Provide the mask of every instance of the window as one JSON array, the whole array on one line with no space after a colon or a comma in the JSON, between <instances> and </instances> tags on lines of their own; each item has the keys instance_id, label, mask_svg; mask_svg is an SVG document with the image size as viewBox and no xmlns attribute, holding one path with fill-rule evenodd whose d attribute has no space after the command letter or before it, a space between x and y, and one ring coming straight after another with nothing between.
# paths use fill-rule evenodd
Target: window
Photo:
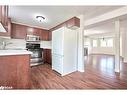
<instances>
[{"instance_id":1,"label":"window","mask_svg":"<svg viewBox=\"0 0 127 95\"><path fill-rule=\"evenodd\" d=\"M111 38L107 39L107 47L113 47L113 40L114 39Z\"/></svg>"},{"instance_id":2,"label":"window","mask_svg":"<svg viewBox=\"0 0 127 95\"><path fill-rule=\"evenodd\" d=\"M93 47L97 47L97 40L93 40Z\"/></svg>"},{"instance_id":3,"label":"window","mask_svg":"<svg viewBox=\"0 0 127 95\"><path fill-rule=\"evenodd\" d=\"M87 37L85 40L84 38L84 46L90 46L90 41Z\"/></svg>"},{"instance_id":4,"label":"window","mask_svg":"<svg viewBox=\"0 0 127 95\"><path fill-rule=\"evenodd\" d=\"M100 39L100 46L103 47L113 47L113 38L102 38L104 39Z\"/></svg>"},{"instance_id":5,"label":"window","mask_svg":"<svg viewBox=\"0 0 127 95\"><path fill-rule=\"evenodd\" d=\"M106 47L106 40L105 39L101 39L100 42L100 46L102 47Z\"/></svg>"}]
</instances>

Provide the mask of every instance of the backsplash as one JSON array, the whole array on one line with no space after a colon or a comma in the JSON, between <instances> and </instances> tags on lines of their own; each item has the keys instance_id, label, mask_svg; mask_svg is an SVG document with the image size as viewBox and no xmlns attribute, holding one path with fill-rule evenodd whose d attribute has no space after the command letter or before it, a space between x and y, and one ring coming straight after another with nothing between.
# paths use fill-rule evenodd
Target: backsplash
<instances>
[{"instance_id":1,"label":"backsplash","mask_svg":"<svg viewBox=\"0 0 127 95\"><path fill-rule=\"evenodd\" d=\"M2 43L3 41L7 43L8 45L6 47L8 49L25 49L26 47L26 41L23 39L10 39L4 38L0 38L0 50L2 47ZM8 44L8 43L9 43L10 44Z\"/></svg>"},{"instance_id":2,"label":"backsplash","mask_svg":"<svg viewBox=\"0 0 127 95\"><path fill-rule=\"evenodd\" d=\"M2 49L2 43L3 41L7 43L8 45L7 44L6 49L26 49L26 43L25 39L15 39L1 38L0 36L0 49ZM41 48L50 49L51 49L51 41L41 41L40 44L41 44Z\"/></svg>"},{"instance_id":3,"label":"backsplash","mask_svg":"<svg viewBox=\"0 0 127 95\"><path fill-rule=\"evenodd\" d=\"M51 41L41 41L41 48L50 49L51 49Z\"/></svg>"},{"instance_id":4,"label":"backsplash","mask_svg":"<svg viewBox=\"0 0 127 95\"><path fill-rule=\"evenodd\" d=\"M0 49L2 49L2 43L5 39L0 37Z\"/></svg>"}]
</instances>

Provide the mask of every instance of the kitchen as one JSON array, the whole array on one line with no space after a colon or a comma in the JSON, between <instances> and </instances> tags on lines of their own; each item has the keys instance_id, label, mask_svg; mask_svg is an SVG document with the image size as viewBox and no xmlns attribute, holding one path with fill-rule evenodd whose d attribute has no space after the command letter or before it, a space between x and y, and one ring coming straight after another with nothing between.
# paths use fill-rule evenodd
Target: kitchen
<instances>
[{"instance_id":1,"label":"kitchen","mask_svg":"<svg viewBox=\"0 0 127 95\"><path fill-rule=\"evenodd\" d=\"M1 23L0 42L0 58L1 62L0 63L2 68L0 69L1 75L0 81L0 85L3 86L11 87L15 89L29 88L29 85L31 85L30 80L31 68L35 68L40 66L41 65L49 64L51 70L57 71L58 73L59 74L63 76L78 70L77 69L77 41L77 33L78 32L74 31L80 27L80 19L76 17L73 17L50 29L50 30L39 28L41 27L34 27L24 24L18 23L13 20L13 22L12 22L13 16L12 16L14 11L17 11L12 9L16 8L12 6L0 6L0 10L1 14L0 19ZM36 23L44 23L44 22L46 18L40 15L36 15L35 18L37 20ZM8 64L12 61L11 65L5 65L5 63ZM64 65L58 66L59 62ZM70 37L68 34L69 32L71 35ZM67 64L63 64L63 60L65 63ZM12 79L9 77L13 76ZM52 31L54 32L52 36ZM8 72L13 72L9 74ZM15 84L14 82L13 78L14 80L15 78ZM9 16L12 17L10 19ZM62 40L65 39L66 37L66 40ZM66 57L61 57L64 56ZM20 69L18 68L21 67ZM21 83L24 82L23 84Z\"/></svg>"},{"instance_id":2,"label":"kitchen","mask_svg":"<svg viewBox=\"0 0 127 95\"><path fill-rule=\"evenodd\" d=\"M40 62L39 63L49 62L50 65L51 59L50 60L51 52L51 47L50 42L51 44L51 39L50 32L47 30L42 29L38 28L31 27L24 25L20 24L16 24L11 22L11 18L8 18L8 10L9 12L8 6L2 6L0 7L1 13L1 22L5 28L6 25L8 27L4 30L7 30L7 32L2 32L1 31L0 36L2 36L0 40L1 42L1 49L5 49L3 50L1 50L1 56L3 55L14 55L14 57L21 55L21 56L26 55L23 58L26 56L28 57L26 61L27 62L26 67L27 70L26 71L19 70L20 73L18 73L20 76L22 71L23 76L24 75L24 79L25 79L25 76L23 73L26 73L26 79L27 80L22 80L22 82L24 81L28 81L29 73L29 67L30 69L29 63L31 62L30 59L33 58L29 56L31 54L35 57L33 57L35 59L34 65L35 64L37 63L36 59L38 59L38 52L36 51L32 51L35 53L29 52L28 53L26 44L27 46L26 39L28 43L30 41L32 42L33 40L33 45L36 45L37 42L39 45L38 49L42 48L43 44L40 45L40 40L43 40L44 42L49 44L49 47L44 47L43 50L44 54L41 50L40 55L41 53L40 57L42 57L42 53L43 54L44 58L43 62L42 61ZM13 86L17 88L18 87L23 88L28 87L27 82L22 85L20 85L21 83L18 84L21 86L18 86L17 87L18 83L14 83L13 84L14 80L12 81L9 79L8 74L6 75L6 70L2 79L1 77L1 83L5 84L0 86L8 85L9 83L3 82L3 80L10 81L10 83ZM14 79L17 78L17 74L16 73L18 72L17 69L19 69L11 66L9 67L5 67L5 69L12 68L10 71L8 70L7 72L13 72L12 75L12 77L15 73ZM33 35L33 37L37 38L37 37L39 38L38 41L30 39L27 35ZM25 63L22 58L20 60L16 59L17 63L18 61L22 61L19 63L24 63L24 67L25 65ZM49 56L48 59L48 61L46 60L47 56ZM3 59L3 62L5 65L6 61L5 63ZM1 62L1 66L2 68L2 64ZM17 80L14 81L18 81L18 78ZM3 67L2 69L1 74L3 70L2 71ZM43 34L38 34L41 33ZM2 58L1 61L2 63ZM29 32L30 30L30 34ZM3 56L5 57L7 56ZM23 69L25 70L25 68ZM3 75L2 73L1 75ZM22 65L23 67L23 64Z\"/></svg>"}]
</instances>

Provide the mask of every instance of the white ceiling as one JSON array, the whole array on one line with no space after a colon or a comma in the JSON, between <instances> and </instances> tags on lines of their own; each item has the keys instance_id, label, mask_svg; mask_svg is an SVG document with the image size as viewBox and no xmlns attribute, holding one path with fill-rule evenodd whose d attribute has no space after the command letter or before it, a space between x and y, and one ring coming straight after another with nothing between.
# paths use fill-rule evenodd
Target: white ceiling
<instances>
[{"instance_id":1,"label":"white ceiling","mask_svg":"<svg viewBox=\"0 0 127 95\"><path fill-rule=\"evenodd\" d=\"M95 26L88 29L85 29L84 31L84 35L87 36L93 36L102 35L102 37L104 33L104 35L107 34L109 36L113 36L110 34L114 34L115 32L115 25L114 21L110 21L108 22L102 23L98 25L95 25ZM126 30L125 29L127 30L127 15L125 19L125 16L124 19L121 19L120 24L120 31L124 31L122 29Z\"/></svg>"},{"instance_id":2,"label":"white ceiling","mask_svg":"<svg viewBox=\"0 0 127 95\"><path fill-rule=\"evenodd\" d=\"M91 18L102 14L113 10L122 7L120 6L10 6L9 9L9 15L12 19L12 23L13 22L24 24L26 25L38 27L46 29L50 29L59 24L71 18L72 17L77 16L81 14L84 14L85 15L85 19L89 19ZM35 19L35 15L41 15L45 17L46 19L46 21L42 23L37 22Z\"/></svg>"}]
</instances>

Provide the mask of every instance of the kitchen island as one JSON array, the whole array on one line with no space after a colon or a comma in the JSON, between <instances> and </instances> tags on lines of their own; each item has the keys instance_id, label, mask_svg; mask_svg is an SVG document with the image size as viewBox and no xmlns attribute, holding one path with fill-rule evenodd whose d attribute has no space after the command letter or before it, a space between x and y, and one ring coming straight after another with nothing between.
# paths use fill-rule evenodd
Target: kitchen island
<instances>
[{"instance_id":1,"label":"kitchen island","mask_svg":"<svg viewBox=\"0 0 127 95\"><path fill-rule=\"evenodd\" d=\"M3 89L24 89L29 88L30 84L29 79L30 81L30 56L31 52L24 50L0 50L0 88Z\"/></svg>"}]
</instances>

